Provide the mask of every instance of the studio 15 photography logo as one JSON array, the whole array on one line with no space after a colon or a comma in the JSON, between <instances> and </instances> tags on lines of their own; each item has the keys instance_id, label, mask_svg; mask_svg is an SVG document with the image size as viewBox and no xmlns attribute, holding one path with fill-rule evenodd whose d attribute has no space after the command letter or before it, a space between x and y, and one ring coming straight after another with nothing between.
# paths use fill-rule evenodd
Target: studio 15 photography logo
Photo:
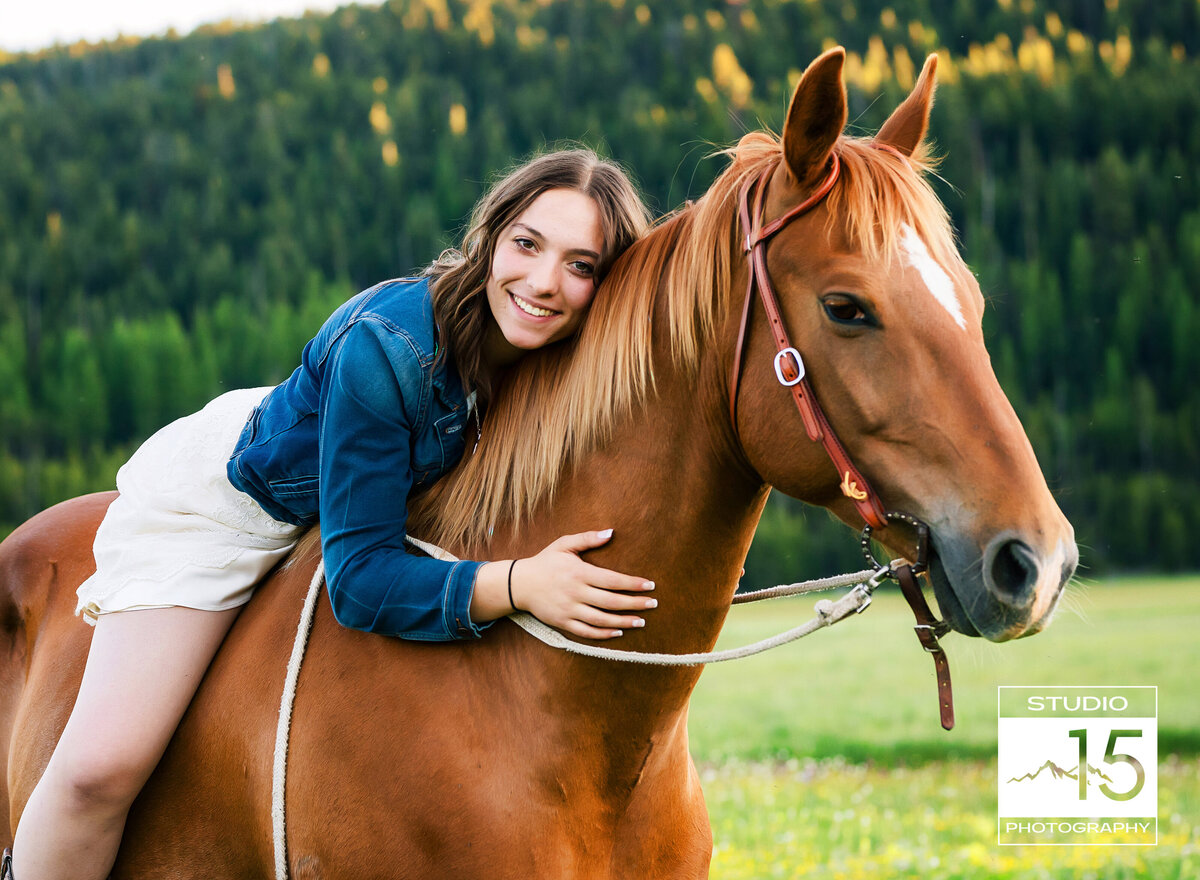
<instances>
[{"instance_id":1,"label":"studio 15 photography logo","mask_svg":"<svg viewBox=\"0 0 1200 880\"><path fill-rule=\"evenodd\" d=\"M1157 688L1136 686L1026 687L999 687L998 692L998 843L1002 845L1153 845L1157 843Z\"/></svg>"}]
</instances>

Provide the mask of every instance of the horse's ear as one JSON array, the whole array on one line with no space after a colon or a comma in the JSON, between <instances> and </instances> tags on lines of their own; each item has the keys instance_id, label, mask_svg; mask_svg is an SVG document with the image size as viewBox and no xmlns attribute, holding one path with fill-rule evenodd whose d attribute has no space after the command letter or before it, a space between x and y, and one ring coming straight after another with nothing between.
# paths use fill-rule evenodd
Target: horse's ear
<instances>
[{"instance_id":1,"label":"horse's ear","mask_svg":"<svg viewBox=\"0 0 1200 880\"><path fill-rule=\"evenodd\" d=\"M891 115L875 137L875 142L892 147L910 157L925 137L936 84L937 54L929 54L914 89L906 99Z\"/></svg>"},{"instance_id":2,"label":"horse's ear","mask_svg":"<svg viewBox=\"0 0 1200 880\"><path fill-rule=\"evenodd\" d=\"M810 64L797 85L791 101L783 134L783 149L785 160L793 178L801 185L824 172L829 156L847 121L847 100L842 78L845 50L841 47L836 47L825 52Z\"/></svg>"}]
</instances>

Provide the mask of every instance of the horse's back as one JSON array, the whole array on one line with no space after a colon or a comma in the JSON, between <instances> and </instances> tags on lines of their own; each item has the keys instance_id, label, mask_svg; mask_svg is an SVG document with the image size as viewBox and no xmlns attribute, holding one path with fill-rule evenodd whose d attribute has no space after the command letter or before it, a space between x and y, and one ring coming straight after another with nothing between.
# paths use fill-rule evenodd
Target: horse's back
<instances>
[{"instance_id":1,"label":"horse's back","mask_svg":"<svg viewBox=\"0 0 1200 880\"><path fill-rule=\"evenodd\" d=\"M638 825L663 805L658 799L615 812L596 787L605 774L604 748L578 740L570 711L557 700L548 670L577 661L555 654L504 622L479 643L422 644L343 629L333 618L327 597L321 596L295 703L287 782L287 826L292 869L327 878L393 876L398 863L413 877L543 876L620 877L619 852L639 854L652 838ZM279 567L264 581L227 636L162 760L132 808L113 877L274 876L271 801L276 723L288 660L318 555L299 551L297 562ZM0 636L8 648L0 665L0 748L8 750L9 797L0 800L0 809L18 816L48 761L77 693L92 631L74 613L75 589L93 570L91 539L115 493L68 501L33 518L0 545ZM690 768L685 745L663 755L671 784L650 787L673 803ZM708 836L687 834L686 856L665 844L670 864L707 863ZM703 820L703 804L679 814L679 803L669 814ZM541 840L539 847L512 846L512 840Z\"/></svg>"},{"instance_id":2,"label":"horse's back","mask_svg":"<svg viewBox=\"0 0 1200 880\"><path fill-rule=\"evenodd\" d=\"M11 810L18 815L42 772L68 716L77 691L92 630L74 616L75 588L94 571L92 548L94 534L116 492L106 492L74 498L47 509L20 526L0 544L0 757L7 767L6 796L0 799L3 827L11 831Z\"/></svg>"}]
</instances>

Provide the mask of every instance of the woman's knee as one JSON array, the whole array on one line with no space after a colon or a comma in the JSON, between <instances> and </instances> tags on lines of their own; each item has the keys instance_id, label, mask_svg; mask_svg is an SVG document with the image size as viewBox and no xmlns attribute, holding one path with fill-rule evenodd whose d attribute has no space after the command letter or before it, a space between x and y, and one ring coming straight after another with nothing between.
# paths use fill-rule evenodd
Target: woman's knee
<instances>
[{"instance_id":1,"label":"woman's knee","mask_svg":"<svg viewBox=\"0 0 1200 880\"><path fill-rule=\"evenodd\" d=\"M108 615L97 624L76 703L46 772L58 792L80 811L127 809L157 764L188 705L214 653L238 610L211 612L182 608L165 608Z\"/></svg>"},{"instance_id":2,"label":"woman's knee","mask_svg":"<svg viewBox=\"0 0 1200 880\"><path fill-rule=\"evenodd\" d=\"M93 747L88 743L75 748L61 742L46 772L55 776L56 787L75 809L85 812L93 811L120 812L127 810L140 791L160 757L131 743Z\"/></svg>"}]
</instances>

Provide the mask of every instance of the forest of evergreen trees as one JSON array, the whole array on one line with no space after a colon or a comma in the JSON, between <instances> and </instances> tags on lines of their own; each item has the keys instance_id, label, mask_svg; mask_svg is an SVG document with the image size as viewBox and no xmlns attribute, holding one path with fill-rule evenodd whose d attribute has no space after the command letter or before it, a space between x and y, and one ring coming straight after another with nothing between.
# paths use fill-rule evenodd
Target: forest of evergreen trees
<instances>
[{"instance_id":1,"label":"forest of evergreen trees","mask_svg":"<svg viewBox=\"0 0 1200 880\"><path fill-rule=\"evenodd\" d=\"M846 45L852 122L872 131L907 90L926 53L942 54L932 133L944 158L939 188L991 306L985 324L996 369L1029 432L1051 486L1076 527L1087 574L1133 569L1196 569L1200 561L1200 367L1200 64L1200 6L1193 0L747 0L394 0L248 28L210 26L187 36L61 47L31 55L0 56L0 536L51 502L112 484L115 469L144 436L224 389L280 381L295 365L300 348L334 305L360 288L421 266L450 241L485 182L513 161L546 144L583 141L633 168L654 207L662 212L702 192L722 166L711 154L750 127L779 126L798 72L829 44ZM854 544L819 514L777 498L764 516L747 577L761 583L855 561Z\"/></svg>"}]
</instances>

